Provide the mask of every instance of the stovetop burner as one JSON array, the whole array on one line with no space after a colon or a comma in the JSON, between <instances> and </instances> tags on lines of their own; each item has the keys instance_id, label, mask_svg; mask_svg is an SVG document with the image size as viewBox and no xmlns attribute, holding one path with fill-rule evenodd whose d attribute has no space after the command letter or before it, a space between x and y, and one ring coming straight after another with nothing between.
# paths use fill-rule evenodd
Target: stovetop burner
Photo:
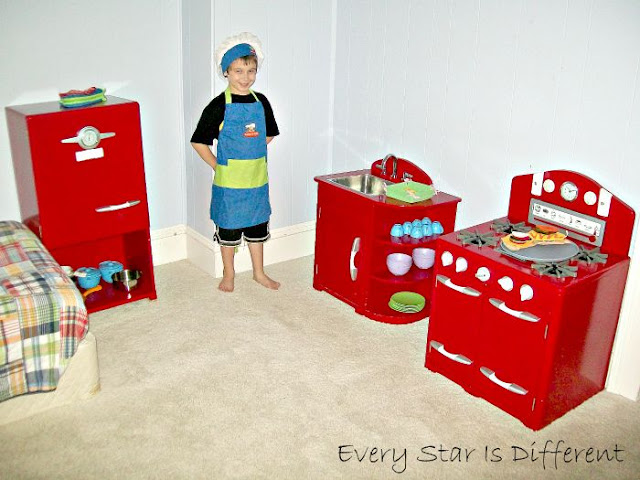
<instances>
[{"instance_id":1,"label":"stovetop burner","mask_svg":"<svg viewBox=\"0 0 640 480\"><path fill-rule=\"evenodd\" d=\"M490 228L498 233L510 234L515 231L526 233L532 229L523 222L513 223L507 220L505 221L497 220L492 223Z\"/></svg>"},{"instance_id":2,"label":"stovetop burner","mask_svg":"<svg viewBox=\"0 0 640 480\"><path fill-rule=\"evenodd\" d=\"M532 269L533 269L541 275L552 276L556 278L573 277L577 277L577 273L578 267L568 265L569 260L562 262L555 262L535 263L531 265Z\"/></svg>"},{"instance_id":3,"label":"stovetop burner","mask_svg":"<svg viewBox=\"0 0 640 480\"><path fill-rule=\"evenodd\" d=\"M578 246L580 251L572 258L572 260L584 262L588 264L605 263L607 262L608 254L601 253L599 247L589 250L582 246Z\"/></svg>"},{"instance_id":4,"label":"stovetop burner","mask_svg":"<svg viewBox=\"0 0 640 480\"><path fill-rule=\"evenodd\" d=\"M458 233L457 238L463 245L473 245L478 247L482 247L487 245L492 246L496 246L500 239L490 232L485 233L481 233L477 231L471 231L465 230Z\"/></svg>"}]
</instances>

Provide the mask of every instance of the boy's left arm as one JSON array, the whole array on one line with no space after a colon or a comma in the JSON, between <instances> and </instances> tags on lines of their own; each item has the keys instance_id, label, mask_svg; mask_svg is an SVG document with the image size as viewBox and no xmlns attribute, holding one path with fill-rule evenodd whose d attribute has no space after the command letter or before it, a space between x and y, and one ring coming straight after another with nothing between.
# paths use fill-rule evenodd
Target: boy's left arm
<instances>
[{"instance_id":1,"label":"boy's left arm","mask_svg":"<svg viewBox=\"0 0 640 480\"><path fill-rule=\"evenodd\" d=\"M267 135L266 139L266 143L268 144L272 141L274 137L268 137Z\"/></svg>"}]
</instances>

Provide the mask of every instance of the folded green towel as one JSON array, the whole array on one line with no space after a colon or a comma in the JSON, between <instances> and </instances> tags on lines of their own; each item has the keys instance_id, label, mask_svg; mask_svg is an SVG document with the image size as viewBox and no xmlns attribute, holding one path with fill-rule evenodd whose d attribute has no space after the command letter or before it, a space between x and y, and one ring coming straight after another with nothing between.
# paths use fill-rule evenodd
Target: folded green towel
<instances>
[{"instance_id":1,"label":"folded green towel","mask_svg":"<svg viewBox=\"0 0 640 480\"><path fill-rule=\"evenodd\" d=\"M76 108L91 105L98 103L105 102L106 98L105 93L107 89L93 87L83 91L74 90L64 93L60 93L60 105L65 108Z\"/></svg>"},{"instance_id":2,"label":"folded green towel","mask_svg":"<svg viewBox=\"0 0 640 480\"><path fill-rule=\"evenodd\" d=\"M407 182L403 182L387 186L386 196L392 198L408 203L414 203L430 199L435 193L433 186L411 181Z\"/></svg>"}]
</instances>

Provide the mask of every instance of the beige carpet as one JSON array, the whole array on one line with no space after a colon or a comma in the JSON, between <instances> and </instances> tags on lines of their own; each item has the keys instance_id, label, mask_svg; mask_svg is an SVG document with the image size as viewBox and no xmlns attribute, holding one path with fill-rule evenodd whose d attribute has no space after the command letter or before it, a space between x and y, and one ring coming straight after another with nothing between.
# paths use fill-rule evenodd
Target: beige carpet
<instances>
[{"instance_id":1,"label":"beige carpet","mask_svg":"<svg viewBox=\"0 0 640 480\"><path fill-rule=\"evenodd\" d=\"M0 478L131 479L141 478L356 479L383 478L475 479L640 478L640 404L604 391L538 433L489 404L466 394L459 386L423 368L427 321L405 326L386 325L368 320L327 294L312 289L312 261L311 257L271 266L267 271L283 284L279 292L268 291L252 281L249 274L239 275L233 295L216 291L217 282L187 261L157 267L158 301L140 301L91 316L91 328L98 341L102 391L93 398L73 406L60 407L0 428ZM549 440L548 450L572 448L620 450L612 461L582 452L577 463L574 457L546 455L544 464L539 452Z\"/></svg>"}]
</instances>

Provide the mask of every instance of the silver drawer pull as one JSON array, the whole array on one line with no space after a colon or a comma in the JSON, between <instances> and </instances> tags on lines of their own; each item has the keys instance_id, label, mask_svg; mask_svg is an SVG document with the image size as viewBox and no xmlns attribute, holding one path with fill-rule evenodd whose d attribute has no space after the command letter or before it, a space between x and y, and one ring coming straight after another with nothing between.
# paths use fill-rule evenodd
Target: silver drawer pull
<instances>
[{"instance_id":1,"label":"silver drawer pull","mask_svg":"<svg viewBox=\"0 0 640 480\"><path fill-rule=\"evenodd\" d=\"M480 292L472 288L468 287L460 286L452 282L451 279L443 275L437 275L437 281L450 288L466 295L475 297L479 297L481 294Z\"/></svg>"},{"instance_id":2,"label":"silver drawer pull","mask_svg":"<svg viewBox=\"0 0 640 480\"><path fill-rule=\"evenodd\" d=\"M522 311L517 311L507 307L505 302L494 298L490 298L489 301L492 305L505 313L517 318L523 320L534 323L540 321L540 318L530 313Z\"/></svg>"},{"instance_id":3,"label":"silver drawer pull","mask_svg":"<svg viewBox=\"0 0 640 480\"><path fill-rule=\"evenodd\" d=\"M96 147L102 139L114 137L117 133L113 132L106 132L102 133L96 128L91 126L87 126L78 131L77 136L60 140L61 143L77 143L84 149L92 149Z\"/></svg>"},{"instance_id":4,"label":"silver drawer pull","mask_svg":"<svg viewBox=\"0 0 640 480\"><path fill-rule=\"evenodd\" d=\"M495 374L495 372L486 367L481 367L480 370L488 379L497 385L511 392L521 395L525 395L529 392L527 390L514 383L508 383L500 380Z\"/></svg>"},{"instance_id":5,"label":"silver drawer pull","mask_svg":"<svg viewBox=\"0 0 640 480\"><path fill-rule=\"evenodd\" d=\"M434 349L444 356L452 360L465 365L471 365L473 362L468 358L460 354L454 354L447 352L443 345L439 342L435 341L431 341L430 344Z\"/></svg>"},{"instance_id":6,"label":"silver drawer pull","mask_svg":"<svg viewBox=\"0 0 640 480\"><path fill-rule=\"evenodd\" d=\"M129 208L139 204L141 200L135 200L131 201L128 201L118 205L111 205L100 207L95 209L96 212L100 213L114 211Z\"/></svg>"},{"instance_id":7,"label":"silver drawer pull","mask_svg":"<svg viewBox=\"0 0 640 480\"><path fill-rule=\"evenodd\" d=\"M355 257L358 252L360 248L360 237L356 237L353 242L350 255L350 276L353 282L357 280L358 270L355 265Z\"/></svg>"}]
</instances>

